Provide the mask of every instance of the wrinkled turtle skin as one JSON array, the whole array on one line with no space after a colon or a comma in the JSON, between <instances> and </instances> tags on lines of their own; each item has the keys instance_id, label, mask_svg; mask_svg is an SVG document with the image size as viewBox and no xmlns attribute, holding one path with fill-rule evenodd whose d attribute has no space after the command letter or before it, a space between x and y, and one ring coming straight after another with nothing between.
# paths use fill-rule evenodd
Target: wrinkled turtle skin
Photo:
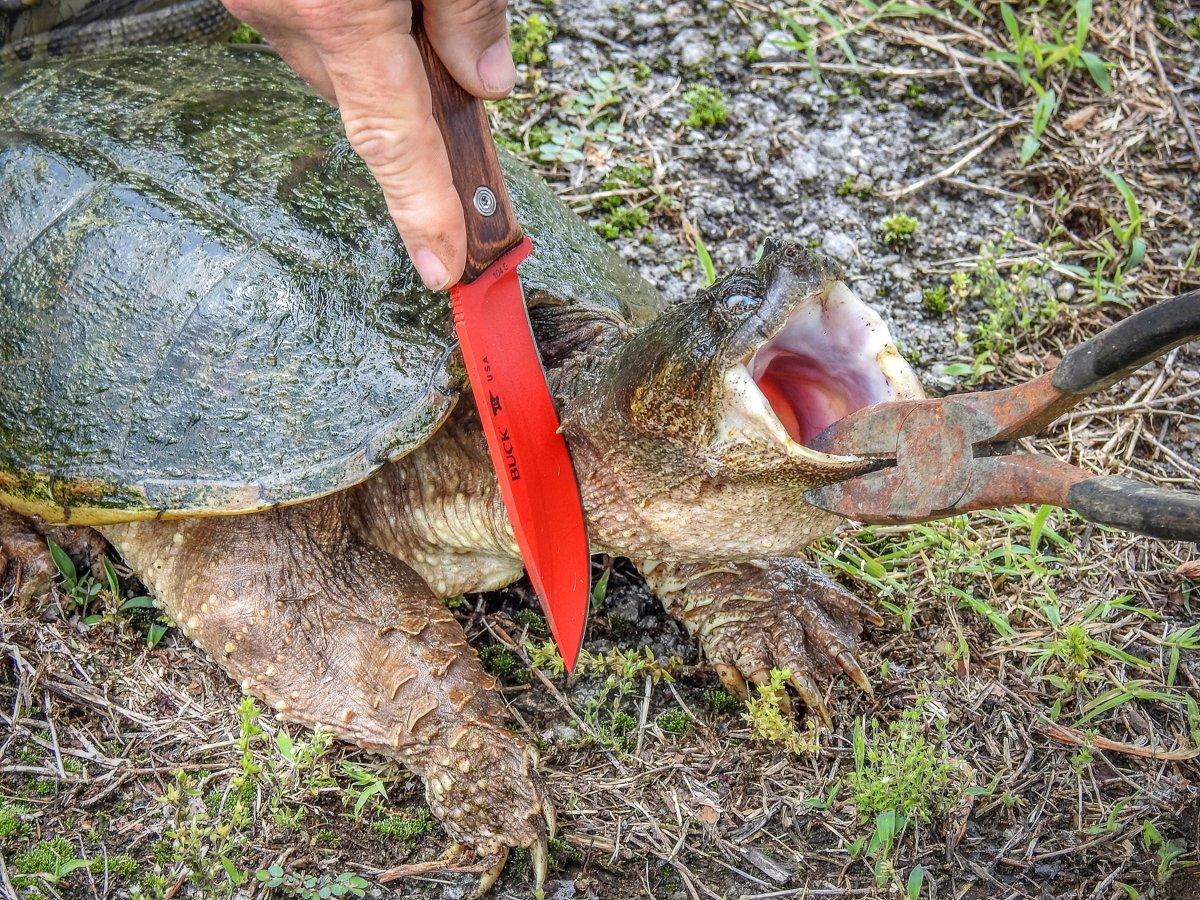
<instances>
[{"instance_id":1,"label":"wrinkled turtle skin","mask_svg":"<svg viewBox=\"0 0 1200 900\"><path fill-rule=\"evenodd\" d=\"M389 221L381 193L344 139L336 115L273 55L231 48L120 51L0 70L0 357L8 361L0 404L0 503L48 519L97 524L154 515L245 511L320 496L349 486L423 442L444 418L463 385L446 296L424 290ZM534 301L603 306L637 322L654 313L658 298L527 170L505 154L505 170L521 221L534 241L537 253L521 269L526 290Z\"/></svg>"}]
</instances>

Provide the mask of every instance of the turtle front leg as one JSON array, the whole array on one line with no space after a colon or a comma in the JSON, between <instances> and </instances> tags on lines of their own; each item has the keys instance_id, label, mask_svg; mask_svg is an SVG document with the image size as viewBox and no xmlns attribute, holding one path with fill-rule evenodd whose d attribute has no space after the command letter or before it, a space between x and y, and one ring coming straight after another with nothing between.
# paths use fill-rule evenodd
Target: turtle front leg
<instances>
[{"instance_id":1,"label":"turtle front leg","mask_svg":"<svg viewBox=\"0 0 1200 900\"><path fill-rule=\"evenodd\" d=\"M830 717L818 682L844 672L865 691L871 691L870 682L855 659L863 622L883 623L876 612L844 588L797 559L777 557L751 562L710 565L675 565L651 561L640 566L648 582L667 608L698 640L726 687L744 699L748 694L746 679L759 684L767 679L772 668L791 670L791 683L800 698L828 723Z\"/></svg>"},{"instance_id":2,"label":"turtle front leg","mask_svg":"<svg viewBox=\"0 0 1200 900\"><path fill-rule=\"evenodd\" d=\"M454 840L498 861L484 881L495 880L511 846L531 848L537 876L544 875L549 808L530 747L499 724L506 712L457 621L411 568L353 535L347 525L347 499L336 495L323 501L251 515L137 523L105 527L103 531L182 630L250 692L289 720L327 727L341 738L399 760L425 780L428 805Z\"/></svg>"}]
</instances>

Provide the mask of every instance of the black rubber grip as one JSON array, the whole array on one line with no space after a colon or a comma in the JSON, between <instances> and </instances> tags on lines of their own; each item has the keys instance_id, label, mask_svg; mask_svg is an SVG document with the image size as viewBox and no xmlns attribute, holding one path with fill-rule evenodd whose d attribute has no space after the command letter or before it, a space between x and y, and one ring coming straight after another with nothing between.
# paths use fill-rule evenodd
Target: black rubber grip
<instances>
[{"instance_id":1,"label":"black rubber grip","mask_svg":"<svg viewBox=\"0 0 1200 900\"><path fill-rule=\"evenodd\" d=\"M1200 291L1192 291L1135 313L1074 348L1064 358L1052 375L1051 382L1056 389L1068 394L1081 394L1102 390L1159 356L1184 343L1200 337Z\"/></svg>"},{"instance_id":2,"label":"black rubber grip","mask_svg":"<svg viewBox=\"0 0 1200 900\"><path fill-rule=\"evenodd\" d=\"M1159 488L1127 478L1112 476L1087 479L1072 486L1068 493L1068 506L1090 521L1162 539L1200 542L1200 492Z\"/></svg>"}]
</instances>

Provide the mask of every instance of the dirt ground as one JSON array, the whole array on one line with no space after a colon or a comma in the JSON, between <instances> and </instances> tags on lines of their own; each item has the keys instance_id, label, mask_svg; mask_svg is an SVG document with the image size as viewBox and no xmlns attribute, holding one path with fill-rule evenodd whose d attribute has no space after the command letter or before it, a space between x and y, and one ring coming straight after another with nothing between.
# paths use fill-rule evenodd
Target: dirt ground
<instances>
[{"instance_id":1,"label":"dirt ground","mask_svg":"<svg viewBox=\"0 0 1200 900\"><path fill-rule=\"evenodd\" d=\"M767 696L748 717L625 563L595 562L606 586L594 610L584 675L555 675L540 616L523 586L464 600L455 612L504 684L516 726L538 742L560 822L546 898L1029 897L1200 897L1200 560L1194 547L1119 534L1060 511L1026 508L913 527L843 529L812 549L811 559L880 609L886 623L866 633L860 660L876 687L870 697L843 680L828 686L831 728L780 715ZM768 4L742 0L670 4L520 0L512 13L524 82L496 114L501 134L670 298L687 297L706 283L706 254L717 274L752 260L766 237L804 241L844 261L851 286L883 314L932 393L1014 383L1040 373L1074 343L1139 306L1200 286L1200 13L1189 2L1014 2L1011 21L996 2ZM0 893L53 897L219 897L263 894L272 878L291 896L465 897L477 875L429 868L449 842L424 809L419 783L391 765L261 714L214 665L137 602L122 612L106 583L80 580L43 609L0 604ZM1193 344L1091 399L1031 446L1102 472L1192 488L1200 478L1200 349ZM516 853L494 896L532 897L528 857ZM406 864L410 877L379 886L377 874ZM137 585L121 577L117 595L137 596Z\"/></svg>"}]
</instances>

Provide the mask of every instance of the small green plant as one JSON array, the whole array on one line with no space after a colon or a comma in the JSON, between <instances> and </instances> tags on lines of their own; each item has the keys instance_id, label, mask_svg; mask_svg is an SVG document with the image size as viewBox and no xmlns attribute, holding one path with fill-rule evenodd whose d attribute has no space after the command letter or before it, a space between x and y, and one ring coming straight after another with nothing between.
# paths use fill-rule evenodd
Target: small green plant
<instances>
[{"instance_id":1,"label":"small green plant","mask_svg":"<svg viewBox=\"0 0 1200 900\"><path fill-rule=\"evenodd\" d=\"M835 190L837 196L844 197L852 195L860 199L865 199L871 197L871 187L864 185L860 185L857 174L851 174L844 177Z\"/></svg>"},{"instance_id":2,"label":"small green plant","mask_svg":"<svg viewBox=\"0 0 1200 900\"><path fill-rule=\"evenodd\" d=\"M286 730L281 728L274 737L279 757L285 765L273 764L273 774L286 787L299 788L311 796L315 796L324 788L333 787L336 783L329 764L320 759L334 741L332 732L318 725L309 734L307 739L293 740Z\"/></svg>"},{"instance_id":3,"label":"small green plant","mask_svg":"<svg viewBox=\"0 0 1200 900\"><path fill-rule=\"evenodd\" d=\"M494 644L480 648L478 652L481 664L490 674L503 681L511 683L528 683L530 676L529 670L523 665L520 659L514 652L499 644Z\"/></svg>"},{"instance_id":4,"label":"small green plant","mask_svg":"<svg viewBox=\"0 0 1200 900\"><path fill-rule=\"evenodd\" d=\"M413 843L431 831L433 826L429 811L426 807L422 806L402 813L393 815L372 822L370 827L373 832L393 839L403 844Z\"/></svg>"},{"instance_id":5,"label":"small green plant","mask_svg":"<svg viewBox=\"0 0 1200 900\"><path fill-rule=\"evenodd\" d=\"M1166 840L1151 820L1144 820L1141 838L1145 849L1157 854L1155 878L1159 884L1166 884L1183 865L1193 867L1194 863L1181 865L1180 859L1187 851L1185 844L1178 839Z\"/></svg>"},{"instance_id":6,"label":"small green plant","mask_svg":"<svg viewBox=\"0 0 1200 900\"><path fill-rule=\"evenodd\" d=\"M95 871L102 871L106 862L109 876L122 881L130 881L139 870L139 862L129 854L117 854L108 856L106 860L99 858L92 860L91 868Z\"/></svg>"},{"instance_id":7,"label":"small green plant","mask_svg":"<svg viewBox=\"0 0 1200 900\"><path fill-rule=\"evenodd\" d=\"M266 869L258 870L256 878L265 888L278 890L290 897L295 897L301 900L329 900L342 897L364 897L369 884L362 876L351 872L343 872L334 877L287 872L280 866L273 865Z\"/></svg>"},{"instance_id":8,"label":"small green plant","mask_svg":"<svg viewBox=\"0 0 1200 900\"><path fill-rule=\"evenodd\" d=\"M0 845L11 839L18 839L29 835L33 829L29 822L25 821L25 817L30 815L31 811L23 805L11 803L1 803L0 808Z\"/></svg>"},{"instance_id":9,"label":"small green plant","mask_svg":"<svg viewBox=\"0 0 1200 900\"><path fill-rule=\"evenodd\" d=\"M531 608L524 607L516 610L512 618L530 634L542 638L549 637L549 630L544 617L537 611Z\"/></svg>"},{"instance_id":10,"label":"small green plant","mask_svg":"<svg viewBox=\"0 0 1200 900\"><path fill-rule=\"evenodd\" d=\"M938 283L925 288L922 292L922 305L925 311L931 315L938 316L944 316L950 309L949 291L946 285Z\"/></svg>"},{"instance_id":11,"label":"small green plant","mask_svg":"<svg viewBox=\"0 0 1200 900\"><path fill-rule=\"evenodd\" d=\"M656 720L658 726L663 732L678 735L685 734L691 727L692 719L683 709L673 709L662 713Z\"/></svg>"},{"instance_id":12,"label":"small green plant","mask_svg":"<svg viewBox=\"0 0 1200 900\"><path fill-rule=\"evenodd\" d=\"M1104 169L1104 174L1110 179L1120 194L1126 211L1126 221L1122 223L1111 216L1106 217L1108 224L1114 235L1127 254L1127 259L1123 269L1131 269L1140 264L1146 254L1146 244L1141 235L1142 215L1139 204L1132 190L1120 174Z\"/></svg>"},{"instance_id":13,"label":"small green plant","mask_svg":"<svg viewBox=\"0 0 1200 900\"><path fill-rule=\"evenodd\" d=\"M60 585L70 608L85 612L100 595L103 586L88 572L79 572L70 557L62 547L51 539L47 539L47 544L56 567L61 577Z\"/></svg>"},{"instance_id":14,"label":"small green plant","mask_svg":"<svg viewBox=\"0 0 1200 900\"><path fill-rule=\"evenodd\" d=\"M558 651L557 645L552 640L534 641L525 641L524 649L532 667L554 676L560 676L565 674L565 665Z\"/></svg>"},{"instance_id":15,"label":"small green plant","mask_svg":"<svg viewBox=\"0 0 1200 900\"><path fill-rule=\"evenodd\" d=\"M229 38L229 43L240 44L255 44L264 43L261 34L251 26L243 22L238 24Z\"/></svg>"},{"instance_id":16,"label":"small green plant","mask_svg":"<svg viewBox=\"0 0 1200 900\"><path fill-rule=\"evenodd\" d=\"M231 789L222 802L211 805L205 802L197 777L183 771L177 771L173 783L168 785L160 801L170 815L164 834L165 839L154 853L157 871L151 874L165 878L169 872L185 871L187 880L198 895L207 898L228 897L250 877L233 862L246 840L244 830L251 820L250 807L240 792Z\"/></svg>"},{"instance_id":17,"label":"small green plant","mask_svg":"<svg viewBox=\"0 0 1200 900\"><path fill-rule=\"evenodd\" d=\"M351 786L346 790L354 799L354 814L357 819L362 819L362 814L369 803L373 808L377 808L387 801L386 785L382 777L376 773L362 766L343 760L340 770L351 780Z\"/></svg>"},{"instance_id":18,"label":"small green plant","mask_svg":"<svg viewBox=\"0 0 1200 900\"><path fill-rule=\"evenodd\" d=\"M903 213L897 213L883 219L881 223L881 230L884 243L893 247L909 244L920 225L915 218Z\"/></svg>"},{"instance_id":19,"label":"small green plant","mask_svg":"<svg viewBox=\"0 0 1200 900\"><path fill-rule=\"evenodd\" d=\"M536 67L547 61L546 50L555 33L554 29L548 21L537 13L532 13L524 21L514 21L510 28L510 40L513 59L516 64L532 67Z\"/></svg>"},{"instance_id":20,"label":"small green plant","mask_svg":"<svg viewBox=\"0 0 1200 900\"><path fill-rule=\"evenodd\" d=\"M769 681L756 685L756 695L747 699L745 716L750 725L753 739L764 742L779 744L790 752L800 755L812 754L816 749L815 735L810 731L803 734L797 729L791 716L784 712L783 704L787 695L787 684L792 674L785 669L771 669Z\"/></svg>"},{"instance_id":21,"label":"small green plant","mask_svg":"<svg viewBox=\"0 0 1200 900\"><path fill-rule=\"evenodd\" d=\"M957 298L976 297L983 301L986 311L984 318L975 325L972 344L976 354L975 373L979 375L985 362L1008 354L1016 348L1018 340L1029 341L1041 337L1058 316L1061 306L1055 295L1042 285L1040 277L1048 267L1044 261L1030 260L1007 266L1000 265L1011 247L1013 236L1008 232L999 243L985 242L981 248L973 274L955 273L951 281L951 293Z\"/></svg>"},{"instance_id":22,"label":"small green plant","mask_svg":"<svg viewBox=\"0 0 1200 900\"><path fill-rule=\"evenodd\" d=\"M65 838L58 837L39 842L27 851L15 855L12 859L12 865L16 875L14 879L18 884L30 884L42 875L53 885L58 885L65 881L70 874L78 870L89 866L89 860L76 856L75 848Z\"/></svg>"},{"instance_id":23,"label":"small green plant","mask_svg":"<svg viewBox=\"0 0 1200 900\"><path fill-rule=\"evenodd\" d=\"M685 92L683 99L690 109L685 124L691 128L710 129L724 124L728 117L728 107L724 96L718 88L707 85L694 85Z\"/></svg>"},{"instance_id":24,"label":"small green plant","mask_svg":"<svg viewBox=\"0 0 1200 900\"><path fill-rule=\"evenodd\" d=\"M1084 49L1087 41L1093 9L1092 0L1075 0L1071 5L1063 4L1066 10L1057 20L1045 20L1042 15L1049 7L1045 4L1027 4L1019 11L1030 18L1025 22L1020 21L1017 10L1007 3L1000 3L1001 18L1010 41L1010 50L988 52L988 56L1014 65L1021 81L1037 97L1029 130L1023 141L1019 154L1022 164L1028 163L1040 148L1041 138L1058 105L1059 92L1049 86L1049 79L1060 69L1069 77L1075 69L1086 68L1096 85L1106 94L1112 89L1105 64L1095 53Z\"/></svg>"},{"instance_id":25,"label":"small green plant","mask_svg":"<svg viewBox=\"0 0 1200 900\"><path fill-rule=\"evenodd\" d=\"M711 255L699 234L695 235L694 240L696 255L704 275L704 287L708 287L716 282L716 272Z\"/></svg>"},{"instance_id":26,"label":"small green plant","mask_svg":"<svg viewBox=\"0 0 1200 900\"><path fill-rule=\"evenodd\" d=\"M738 699L726 691L719 689L706 689L703 694L704 703L714 714L723 715L733 714L741 708L741 704Z\"/></svg>"},{"instance_id":27,"label":"small green plant","mask_svg":"<svg viewBox=\"0 0 1200 900\"><path fill-rule=\"evenodd\" d=\"M602 72L588 79L586 89L570 97L557 114L546 122L544 131L535 142L531 132L531 143L536 143L539 159L544 162L561 163L566 164L583 160L588 144L613 144L623 135L623 124L615 113L623 94L633 85L625 76L614 72Z\"/></svg>"},{"instance_id":28,"label":"small green plant","mask_svg":"<svg viewBox=\"0 0 1200 900\"><path fill-rule=\"evenodd\" d=\"M650 218L650 212L643 206L635 206L621 205L609 213L603 222L596 226L597 233L606 240L614 240L624 234L634 234L649 224Z\"/></svg>"},{"instance_id":29,"label":"small green plant","mask_svg":"<svg viewBox=\"0 0 1200 900\"><path fill-rule=\"evenodd\" d=\"M647 206L659 196L647 188L654 173L650 167L634 162L615 165L600 183L600 196L595 201L595 208L605 213L605 219L596 225L596 230L604 240L616 240L621 234L634 234L650 222L650 211ZM647 199L635 200L636 194L643 192L651 194Z\"/></svg>"},{"instance_id":30,"label":"small green plant","mask_svg":"<svg viewBox=\"0 0 1200 900\"><path fill-rule=\"evenodd\" d=\"M924 823L930 822L957 806L962 793L961 768L939 745L945 740L945 725L938 719L935 724L936 744L926 738L922 721L922 704L918 703L899 718L885 726L876 721L869 723L860 719L853 734L854 770L847 775L845 782L861 818L874 817L892 810L906 819L915 818Z\"/></svg>"}]
</instances>

